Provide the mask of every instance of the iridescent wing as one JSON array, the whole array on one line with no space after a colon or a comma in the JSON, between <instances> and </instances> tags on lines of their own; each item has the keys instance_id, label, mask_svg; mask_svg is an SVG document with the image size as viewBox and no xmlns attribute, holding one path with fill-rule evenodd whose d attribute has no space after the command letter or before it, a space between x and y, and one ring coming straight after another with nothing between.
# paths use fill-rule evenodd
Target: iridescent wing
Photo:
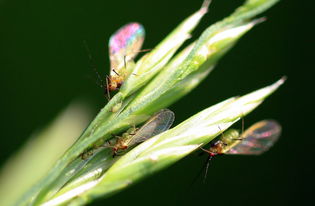
<instances>
[{"instance_id":1,"label":"iridescent wing","mask_svg":"<svg viewBox=\"0 0 315 206\"><path fill-rule=\"evenodd\" d=\"M253 155L258 155L266 151L276 142L279 137L281 133L281 127L276 121L272 120L265 120L257 123L252 126L248 129L241 135L240 139L242 139L239 143L228 151L227 150L226 154L230 154Z\"/></svg>"},{"instance_id":2,"label":"iridescent wing","mask_svg":"<svg viewBox=\"0 0 315 206\"><path fill-rule=\"evenodd\" d=\"M111 68L110 72L112 76L115 71L119 73L119 71L118 70L124 66L124 61L128 62L129 61L135 58L135 57L139 52L143 43L144 39L145 33L143 26L138 23L130 23L122 27L111 36L109 42L109 52Z\"/></svg>"},{"instance_id":3,"label":"iridescent wing","mask_svg":"<svg viewBox=\"0 0 315 206\"><path fill-rule=\"evenodd\" d=\"M148 139L165 131L169 129L173 123L174 121L175 116L173 112L172 111L167 109L163 109L148 120L136 133L132 138L128 144L128 145L132 146L133 145L138 144Z\"/></svg>"}]
</instances>

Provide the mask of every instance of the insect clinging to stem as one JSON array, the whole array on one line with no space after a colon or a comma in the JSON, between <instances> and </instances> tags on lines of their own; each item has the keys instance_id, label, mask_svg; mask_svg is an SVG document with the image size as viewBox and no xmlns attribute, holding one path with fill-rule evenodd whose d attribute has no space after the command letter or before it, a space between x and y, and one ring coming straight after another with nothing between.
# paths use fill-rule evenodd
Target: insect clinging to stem
<instances>
[{"instance_id":1,"label":"insect clinging to stem","mask_svg":"<svg viewBox=\"0 0 315 206\"><path fill-rule=\"evenodd\" d=\"M173 123L174 121L175 116L173 112L172 111L167 109L163 109L154 115L142 126L139 129L135 128L131 128L125 133L120 137L118 137L111 142L107 142L105 146L106 147L112 148L113 152L113 156L115 156L137 145L138 144L143 142L150 138L163 132L169 129Z\"/></svg>"},{"instance_id":2,"label":"insect clinging to stem","mask_svg":"<svg viewBox=\"0 0 315 206\"><path fill-rule=\"evenodd\" d=\"M206 178L209 165L211 159L216 156L224 154L241 155L259 155L269 150L272 145L277 141L281 133L281 128L280 124L273 120L265 120L258 122L253 125L240 135L237 130L229 130L221 135L220 138L210 143L211 145L208 150L201 148L204 151L209 154L206 165L204 180Z\"/></svg>"},{"instance_id":3,"label":"insect clinging to stem","mask_svg":"<svg viewBox=\"0 0 315 206\"><path fill-rule=\"evenodd\" d=\"M132 61L140 51L144 40L145 31L142 25L136 22L132 22L122 27L118 30L110 37L109 42L109 47L110 69L110 74L106 78L106 91L108 99L110 99L110 92L114 91L120 88L125 80L131 73L130 69L127 65L127 63Z\"/></svg>"}]
</instances>

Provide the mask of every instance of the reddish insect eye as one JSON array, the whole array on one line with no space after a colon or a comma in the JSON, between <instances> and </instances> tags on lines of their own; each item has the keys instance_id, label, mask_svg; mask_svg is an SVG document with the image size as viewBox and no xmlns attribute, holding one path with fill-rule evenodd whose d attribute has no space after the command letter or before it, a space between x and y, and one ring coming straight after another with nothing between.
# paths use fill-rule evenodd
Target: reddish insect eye
<instances>
[{"instance_id":1,"label":"reddish insect eye","mask_svg":"<svg viewBox=\"0 0 315 206\"><path fill-rule=\"evenodd\" d=\"M211 153L208 154L212 157L216 156L216 153L209 152Z\"/></svg>"}]
</instances>

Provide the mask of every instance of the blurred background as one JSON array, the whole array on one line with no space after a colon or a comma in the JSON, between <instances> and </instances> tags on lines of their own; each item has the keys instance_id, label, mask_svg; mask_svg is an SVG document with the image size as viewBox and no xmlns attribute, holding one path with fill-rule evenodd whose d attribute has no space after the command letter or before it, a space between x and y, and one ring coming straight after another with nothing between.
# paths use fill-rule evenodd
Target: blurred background
<instances>
[{"instance_id":1,"label":"blurred background","mask_svg":"<svg viewBox=\"0 0 315 206\"><path fill-rule=\"evenodd\" d=\"M277 119L283 127L282 137L273 148L262 156L220 156L212 161L206 183L202 184L202 178L194 181L206 159L206 155L199 156L198 151L167 169L147 179L108 199L95 201L92 205L214 205L218 204L223 205L305 205L311 197L313 188L312 180L314 160L314 136L308 126L313 120L314 111L310 109L314 102L310 97L314 92L310 84L314 75L313 66L306 61L313 55L314 37L309 24L303 20L312 19L312 13L306 12L310 2L282 1L262 15L269 19L255 28L243 37L238 43L220 62L216 68L200 86L191 93L169 108L175 112L177 124L199 111L232 96L244 94L273 83L284 75L288 76L287 82L261 106L245 118L245 127L265 118ZM0 0L0 87L1 133L0 164L2 165L8 157L21 147L34 132L43 128L74 100L83 101L89 109L92 118L107 102L100 87L96 84L97 78L92 68L83 42L87 41L95 66L104 78L109 66L107 42L111 34L127 22L136 21L142 23L146 30L146 37L143 49L152 48L159 42L182 20L199 9L203 0L115 1L93 0L89 1L75 0ZM197 38L206 27L228 15L244 1L241 0L214 0L209 11L194 33L193 38Z\"/></svg>"}]
</instances>

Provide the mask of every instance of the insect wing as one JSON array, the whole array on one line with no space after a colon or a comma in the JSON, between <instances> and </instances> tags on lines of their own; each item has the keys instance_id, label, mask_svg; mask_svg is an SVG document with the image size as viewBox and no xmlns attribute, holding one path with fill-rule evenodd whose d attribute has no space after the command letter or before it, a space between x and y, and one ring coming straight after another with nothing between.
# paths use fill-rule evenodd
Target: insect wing
<instances>
[{"instance_id":1,"label":"insect wing","mask_svg":"<svg viewBox=\"0 0 315 206\"><path fill-rule=\"evenodd\" d=\"M173 123L174 121L175 116L173 112L172 111L167 109L163 109L148 120L137 132L132 138L129 143L130 146L141 143L142 142L169 129Z\"/></svg>"},{"instance_id":2,"label":"insect wing","mask_svg":"<svg viewBox=\"0 0 315 206\"><path fill-rule=\"evenodd\" d=\"M241 139L240 143L235 146L225 153L227 154L231 154L252 155L258 155L266 151L276 142L279 137L281 133L281 127L276 121L272 120L266 120L258 122L245 131L241 137Z\"/></svg>"},{"instance_id":3,"label":"insect wing","mask_svg":"<svg viewBox=\"0 0 315 206\"><path fill-rule=\"evenodd\" d=\"M113 74L113 69L115 69L119 74L118 70L124 66L124 61L129 61L135 58L135 57L138 53L139 49L140 50L144 40L145 32L143 26L138 23L129 23L121 28L115 33L110 37L109 44L109 52L111 67L111 74Z\"/></svg>"}]
</instances>

